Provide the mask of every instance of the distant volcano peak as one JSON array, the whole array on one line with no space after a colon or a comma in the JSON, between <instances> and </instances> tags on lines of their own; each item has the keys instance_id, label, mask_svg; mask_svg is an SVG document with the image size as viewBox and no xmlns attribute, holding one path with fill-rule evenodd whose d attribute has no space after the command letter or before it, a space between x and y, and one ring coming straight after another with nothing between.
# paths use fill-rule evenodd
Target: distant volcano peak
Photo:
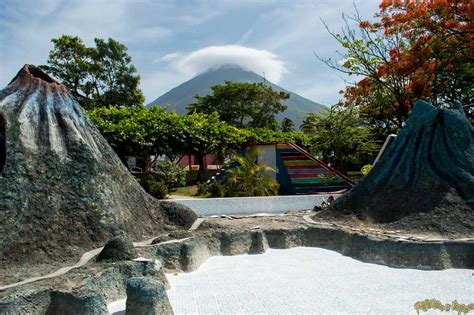
<instances>
[{"instance_id":1,"label":"distant volcano peak","mask_svg":"<svg viewBox=\"0 0 474 315\"><path fill-rule=\"evenodd\" d=\"M203 73L219 71L234 70L246 71L255 73L254 71L247 69L239 65L235 64L228 63L226 64L216 65L208 68L207 70L203 72Z\"/></svg>"},{"instance_id":2,"label":"distant volcano peak","mask_svg":"<svg viewBox=\"0 0 474 315\"><path fill-rule=\"evenodd\" d=\"M181 114L187 113L187 107L195 101L194 95L204 96L212 93L211 87L217 85L223 84L227 81L258 83L264 82L275 90L289 92L291 97L287 100L282 101L287 106L287 110L275 116L280 123L284 118L289 118L294 121L296 126L299 126L307 113L320 112L326 107L285 89L273 83L262 76L252 71L235 64L224 64L210 68L206 71L174 88L156 99L148 105L169 105L168 111L175 110Z\"/></svg>"}]
</instances>

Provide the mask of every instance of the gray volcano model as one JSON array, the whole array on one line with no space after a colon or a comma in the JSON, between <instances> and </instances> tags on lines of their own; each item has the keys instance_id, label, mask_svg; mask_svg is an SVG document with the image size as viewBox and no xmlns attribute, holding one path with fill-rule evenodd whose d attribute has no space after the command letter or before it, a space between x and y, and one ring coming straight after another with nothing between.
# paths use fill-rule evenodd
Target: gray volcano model
<instances>
[{"instance_id":1,"label":"gray volcano model","mask_svg":"<svg viewBox=\"0 0 474 315\"><path fill-rule=\"evenodd\" d=\"M64 258L102 244L112 236L125 233L136 240L155 235L167 225L171 229L174 223L190 225L197 216L187 208L168 203L161 203L148 195L134 179L67 89L33 65L25 65L5 89L0 91L0 236L2 243L0 247L0 264L13 261L24 262L45 261L51 258Z\"/></svg>"},{"instance_id":2,"label":"gray volcano model","mask_svg":"<svg viewBox=\"0 0 474 315\"><path fill-rule=\"evenodd\" d=\"M245 70L236 66L224 66L217 69L210 70L190 80L185 82L166 93L155 100L148 105L156 104L161 105L170 105L169 110L175 110L181 114L188 113L186 109L188 105L195 102L195 94L204 96L212 93L211 86L222 84L226 81L257 83L264 82L263 77L250 71ZM304 118L305 114L323 111L325 107L322 105L309 100L295 93L286 90L266 80L265 83L277 91L284 91L290 93L290 98L282 102L288 107L286 111L277 115L277 120L281 122L286 117L292 119L297 127L299 127Z\"/></svg>"},{"instance_id":3,"label":"gray volcano model","mask_svg":"<svg viewBox=\"0 0 474 315\"><path fill-rule=\"evenodd\" d=\"M418 101L405 125L400 131L396 139L387 149L380 160L369 173L349 192L336 200L333 209L342 212L348 211L376 222L392 222L411 216L415 224L422 224L422 216L430 218L433 225L456 225L461 229L474 229L474 129L466 117L459 103L455 109L440 109L422 101Z\"/></svg>"}]
</instances>

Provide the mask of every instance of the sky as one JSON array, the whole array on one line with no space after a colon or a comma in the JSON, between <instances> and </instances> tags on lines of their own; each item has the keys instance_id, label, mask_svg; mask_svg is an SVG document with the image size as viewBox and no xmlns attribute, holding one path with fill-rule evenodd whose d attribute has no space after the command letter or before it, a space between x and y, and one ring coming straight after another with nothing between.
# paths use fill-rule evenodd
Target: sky
<instances>
[{"instance_id":1,"label":"sky","mask_svg":"<svg viewBox=\"0 0 474 315\"><path fill-rule=\"evenodd\" d=\"M336 51L342 49L337 42L324 28L323 21L334 31L339 32L343 24L342 13L353 14L355 5L363 18L370 19L378 10L379 0L295 0L279 1L247 0L224 1L144 0L84 0L80 1L66 0L1 0L0 5L0 88L4 88L24 64L46 64L48 53L52 48L51 40L64 34L80 36L87 45L93 45L94 38L113 38L126 45L141 78L141 87L148 103L183 82L209 69L224 64L234 63L246 69L251 70L286 89L328 106L340 100L339 92L345 85L345 77L316 59L315 55L337 58Z\"/></svg>"}]
</instances>

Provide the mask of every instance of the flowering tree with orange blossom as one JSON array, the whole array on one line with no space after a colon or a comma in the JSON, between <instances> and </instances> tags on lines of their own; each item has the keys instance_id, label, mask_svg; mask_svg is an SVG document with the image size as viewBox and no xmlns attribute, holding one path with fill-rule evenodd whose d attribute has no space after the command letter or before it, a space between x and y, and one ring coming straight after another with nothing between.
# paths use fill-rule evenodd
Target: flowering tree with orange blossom
<instances>
[{"instance_id":1,"label":"flowering tree with orange blossom","mask_svg":"<svg viewBox=\"0 0 474 315\"><path fill-rule=\"evenodd\" d=\"M332 68L356 77L356 81L350 83L342 93L345 97L344 104L359 107L372 123L380 126L392 132L402 126L409 114L415 101L419 99L427 100L436 106L450 106L456 101L461 101L468 116L472 118L474 114L474 6L472 0L430 0L422 1L383 0L380 5L380 10L373 21L362 20L357 10L353 16L343 16L345 25L341 34L336 34L326 27L346 51L338 53L342 60L338 61L317 57ZM354 21L358 26L357 30L350 28Z\"/></svg>"}]
</instances>

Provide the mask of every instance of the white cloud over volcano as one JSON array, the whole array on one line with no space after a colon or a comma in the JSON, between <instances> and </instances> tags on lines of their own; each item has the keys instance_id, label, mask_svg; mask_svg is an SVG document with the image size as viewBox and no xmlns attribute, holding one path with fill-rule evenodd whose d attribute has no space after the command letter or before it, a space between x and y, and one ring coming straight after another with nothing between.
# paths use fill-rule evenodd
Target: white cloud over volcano
<instances>
[{"instance_id":1,"label":"white cloud over volcano","mask_svg":"<svg viewBox=\"0 0 474 315\"><path fill-rule=\"evenodd\" d=\"M268 51L262 50L236 45L227 45L223 46L210 46L190 53L179 59L176 63L178 70L189 75L196 75L204 72L210 69L217 68L224 65L237 65L247 70L252 71L260 75L264 73L267 79L275 83L279 83L286 70L284 62L276 55Z\"/></svg>"}]
</instances>

